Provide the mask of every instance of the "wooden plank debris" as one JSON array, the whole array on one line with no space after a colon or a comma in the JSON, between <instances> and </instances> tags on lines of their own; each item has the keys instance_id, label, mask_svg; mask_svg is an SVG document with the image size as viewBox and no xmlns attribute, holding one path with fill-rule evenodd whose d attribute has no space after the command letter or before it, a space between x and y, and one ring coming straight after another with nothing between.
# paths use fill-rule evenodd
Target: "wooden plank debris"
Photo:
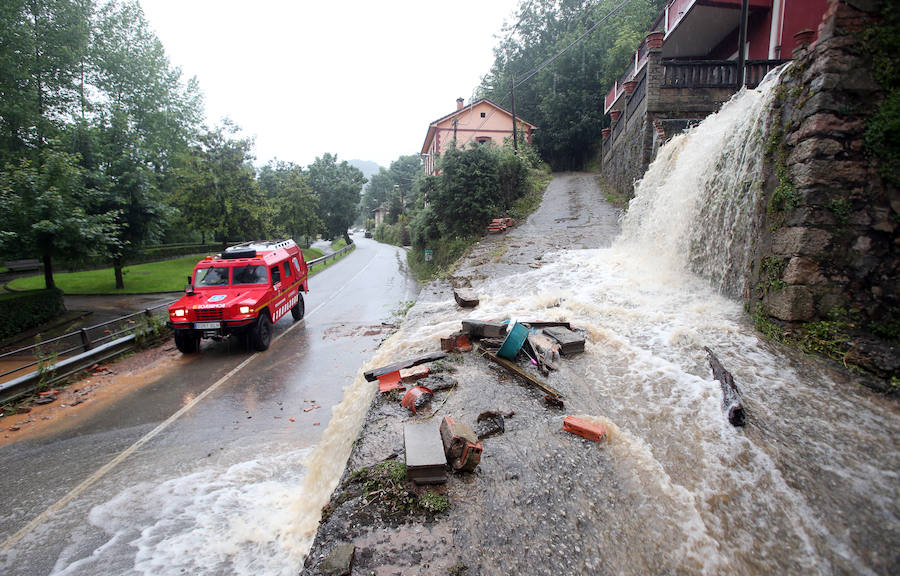
<instances>
[{"instance_id":1,"label":"wooden plank debris","mask_svg":"<svg viewBox=\"0 0 900 576\"><path fill-rule=\"evenodd\" d=\"M478 306L479 302L479 297L472 289L464 288L458 288L454 290L454 298L459 306L465 308L473 308Z\"/></svg>"},{"instance_id":2,"label":"wooden plank debris","mask_svg":"<svg viewBox=\"0 0 900 576\"><path fill-rule=\"evenodd\" d=\"M385 374L429 362L439 360L448 356L443 352L436 352L415 358L402 361L364 372L364 376L368 382L374 381Z\"/></svg>"},{"instance_id":3,"label":"wooden plank debris","mask_svg":"<svg viewBox=\"0 0 900 576\"><path fill-rule=\"evenodd\" d=\"M564 327L547 327L543 329L543 333L549 336L555 340L560 344L560 354L565 355L579 353L584 351L585 343L585 339L573 331Z\"/></svg>"},{"instance_id":4,"label":"wooden plank debris","mask_svg":"<svg viewBox=\"0 0 900 576\"><path fill-rule=\"evenodd\" d=\"M734 426L743 426L745 422L745 412L742 403L740 391L734 382L732 374L726 370L712 351L707 347L704 348L708 355L709 363L715 379L719 381L723 393L722 410L726 413L728 421Z\"/></svg>"},{"instance_id":5,"label":"wooden plank debris","mask_svg":"<svg viewBox=\"0 0 900 576\"><path fill-rule=\"evenodd\" d=\"M512 362L499 357L491 352L479 346L477 350L479 354L488 358L541 390L546 394L555 398L559 398L562 396L560 392L551 386L543 382L531 374L521 368Z\"/></svg>"}]
</instances>

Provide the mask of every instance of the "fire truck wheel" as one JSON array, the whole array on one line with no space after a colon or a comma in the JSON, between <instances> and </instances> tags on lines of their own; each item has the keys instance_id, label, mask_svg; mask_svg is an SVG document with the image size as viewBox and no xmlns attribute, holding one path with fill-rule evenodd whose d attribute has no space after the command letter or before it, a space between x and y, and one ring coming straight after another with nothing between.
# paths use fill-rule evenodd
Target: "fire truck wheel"
<instances>
[{"instance_id":1,"label":"fire truck wheel","mask_svg":"<svg viewBox=\"0 0 900 576\"><path fill-rule=\"evenodd\" d=\"M297 321L303 318L305 313L305 306L304 299L302 294L298 293L298 300L294 307L291 308L291 313L294 320Z\"/></svg>"},{"instance_id":2,"label":"fire truck wheel","mask_svg":"<svg viewBox=\"0 0 900 576\"><path fill-rule=\"evenodd\" d=\"M200 337L189 330L175 330L174 335L175 344L179 351L185 354L190 354L199 351Z\"/></svg>"},{"instance_id":3,"label":"fire truck wheel","mask_svg":"<svg viewBox=\"0 0 900 576\"><path fill-rule=\"evenodd\" d=\"M254 349L258 351L264 351L269 347L271 339L271 322L267 313L261 313L251 334L251 342Z\"/></svg>"}]
</instances>

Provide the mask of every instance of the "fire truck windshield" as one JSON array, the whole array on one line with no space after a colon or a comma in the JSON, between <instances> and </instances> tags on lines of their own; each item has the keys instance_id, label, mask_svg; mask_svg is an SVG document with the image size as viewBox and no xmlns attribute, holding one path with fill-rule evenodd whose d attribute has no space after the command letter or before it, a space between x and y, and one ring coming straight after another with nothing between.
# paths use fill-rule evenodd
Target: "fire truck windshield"
<instances>
[{"instance_id":1,"label":"fire truck windshield","mask_svg":"<svg viewBox=\"0 0 900 576\"><path fill-rule=\"evenodd\" d=\"M195 285L200 287L207 286L223 286L228 284L228 268L207 268L197 270L196 276Z\"/></svg>"},{"instance_id":2,"label":"fire truck windshield","mask_svg":"<svg viewBox=\"0 0 900 576\"><path fill-rule=\"evenodd\" d=\"M238 266L233 268L233 284L237 285L242 284L266 284L267 280L266 267L259 265L251 265L247 266Z\"/></svg>"}]
</instances>

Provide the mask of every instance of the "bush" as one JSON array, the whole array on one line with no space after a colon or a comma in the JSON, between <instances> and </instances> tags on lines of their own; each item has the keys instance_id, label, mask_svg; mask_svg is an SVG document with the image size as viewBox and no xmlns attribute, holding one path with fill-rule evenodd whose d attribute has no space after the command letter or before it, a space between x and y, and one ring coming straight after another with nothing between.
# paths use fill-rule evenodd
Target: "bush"
<instances>
[{"instance_id":1,"label":"bush","mask_svg":"<svg viewBox=\"0 0 900 576\"><path fill-rule=\"evenodd\" d=\"M0 338L5 338L35 327L60 315L65 310L63 294L59 289L49 289L24 292L10 293L0 295L0 316L6 320L0 324Z\"/></svg>"}]
</instances>

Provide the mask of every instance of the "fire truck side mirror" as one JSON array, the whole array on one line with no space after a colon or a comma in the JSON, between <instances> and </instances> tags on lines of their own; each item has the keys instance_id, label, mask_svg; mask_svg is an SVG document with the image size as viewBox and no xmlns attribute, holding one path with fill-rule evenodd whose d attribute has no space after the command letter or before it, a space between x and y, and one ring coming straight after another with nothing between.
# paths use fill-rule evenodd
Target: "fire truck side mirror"
<instances>
[{"instance_id":1,"label":"fire truck side mirror","mask_svg":"<svg viewBox=\"0 0 900 576\"><path fill-rule=\"evenodd\" d=\"M185 289L185 294L188 295L193 295L194 291L193 286L191 282L192 280L191 276L187 276L187 281L188 283Z\"/></svg>"}]
</instances>

